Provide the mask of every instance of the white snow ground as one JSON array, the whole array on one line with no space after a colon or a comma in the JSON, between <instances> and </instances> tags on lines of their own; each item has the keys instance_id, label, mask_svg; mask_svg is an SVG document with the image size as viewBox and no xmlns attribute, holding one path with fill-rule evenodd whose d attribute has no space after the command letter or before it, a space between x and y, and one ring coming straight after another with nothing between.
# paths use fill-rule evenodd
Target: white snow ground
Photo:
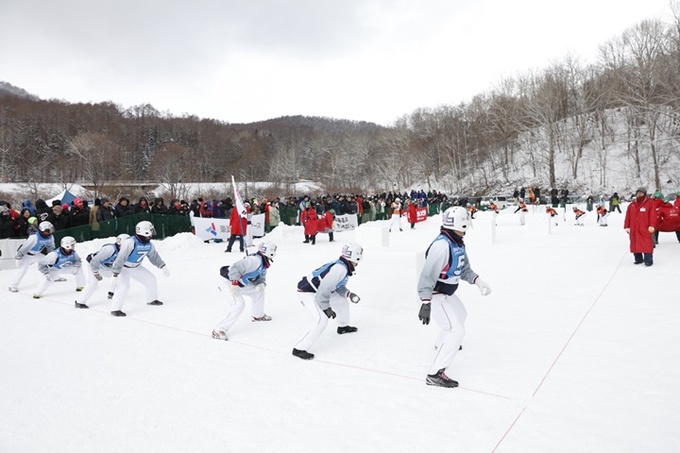
<instances>
[{"instance_id":1,"label":"white snow ground","mask_svg":"<svg viewBox=\"0 0 680 453\"><path fill-rule=\"evenodd\" d=\"M39 301L30 297L41 276L31 268L16 295L6 290L13 270L0 272L0 452L399 452L432 451L485 452L676 452L680 446L680 328L680 298L677 285L680 245L673 234L662 232L653 267L633 266L621 214L611 214L609 228L597 227L594 212L588 214L585 227L573 226L573 215L549 233L547 216L542 210L529 214L524 228L509 207L497 219L496 243L492 244L490 213L479 213L466 240L472 266L492 287L491 295L483 299L475 286L463 284L458 293L468 309L467 334L449 375L461 382L459 389L428 387L424 381L438 328L419 323L416 291L417 261L439 229L439 217L390 236L390 247L381 246L373 224L336 235L338 242L331 243L321 234L315 246L303 244L301 228L280 226L269 237L279 243L278 255L269 272L266 311L274 320L268 323L250 323L249 304L225 343L210 338L211 329L226 315L226 298L216 288L219 267L241 258L241 253L224 254L225 244L206 244L186 233L156 243L172 274L168 280L158 271L162 308L145 305L142 288L134 282L124 309L128 318L111 317L104 287L90 301L91 310L75 310L73 282L55 283ZM304 362L290 353L310 321L295 297L299 277L338 256L342 243L362 237L365 257L348 286L363 298L352 308L352 324L359 327L357 334L336 335L333 320L314 349L316 359ZM102 240L78 245L81 256L98 248Z\"/></svg>"}]
</instances>

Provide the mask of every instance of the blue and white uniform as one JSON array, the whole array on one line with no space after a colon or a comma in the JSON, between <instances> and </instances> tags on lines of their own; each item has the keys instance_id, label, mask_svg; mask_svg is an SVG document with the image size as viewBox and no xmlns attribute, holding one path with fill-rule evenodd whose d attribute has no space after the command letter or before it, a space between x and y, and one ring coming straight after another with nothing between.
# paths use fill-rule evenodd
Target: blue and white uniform
<instances>
[{"instance_id":1,"label":"blue and white uniform","mask_svg":"<svg viewBox=\"0 0 680 453\"><path fill-rule=\"evenodd\" d=\"M100 250L90 255L83 261L83 267L86 280L85 288L81 295L76 301L76 303L85 304L96 290L99 282L94 276L95 272L110 278L113 275L112 266L119 252L118 246L114 243L108 243L101 246Z\"/></svg>"},{"instance_id":2,"label":"blue and white uniform","mask_svg":"<svg viewBox=\"0 0 680 453\"><path fill-rule=\"evenodd\" d=\"M53 280L63 274L68 274L75 275L76 285L76 290L81 291L85 283L85 278L81 268L82 262L80 257L75 250L66 253L61 247L49 253L38 261L38 270L46 277L39 285L33 296L41 296L45 291L53 282Z\"/></svg>"},{"instance_id":3,"label":"blue and white uniform","mask_svg":"<svg viewBox=\"0 0 680 453\"><path fill-rule=\"evenodd\" d=\"M47 254L55 250L55 244L53 235L51 233L48 237L44 237L40 232L36 232L28 237L22 244L17 251L16 257L19 268L13 277L9 285L10 290L18 288L21 281L25 275L30 265L41 260Z\"/></svg>"},{"instance_id":4,"label":"blue and white uniform","mask_svg":"<svg viewBox=\"0 0 680 453\"><path fill-rule=\"evenodd\" d=\"M266 278L267 270L270 265L269 260L259 252L252 255L247 256L229 266L228 278L221 277L219 288L222 292L231 295L228 316L220 322L215 330L225 332L229 330L241 315L245 307L244 295L251 299L251 315L253 319L260 319L266 316L264 311ZM232 282L238 282L239 290L232 290Z\"/></svg>"},{"instance_id":5,"label":"blue and white uniform","mask_svg":"<svg viewBox=\"0 0 680 453\"><path fill-rule=\"evenodd\" d=\"M467 316L467 312L461 300L454 294L461 280L473 284L478 277L476 273L472 271L462 238L453 231L443 228L440 234L432 243L426 252L426 260L418 282L418 294L421 301L431 301L431 317L441 329L436 343L437 353L430 370L429 374L435 374L451 365L458 351L465 333L464 324Z\"/></svg>"},{"instance_id":6,"label":"blue and white uniform","mask_svg":"<svg viewBox=\"0 0 680 453\"><path fill-rule=\"evenodd\" d=\"M339 259L321 266L305 277L298 283L298 297L301 303L308 311L314 320L308 331L294 347L299 350L308 351L318 340L328 324L328 318L324 310L330 307L336 313L336 317L339 327L348 326L350 321L349 304L347 297L349 291L346 285L350 276L354 274L354 265L344 257L340 257Z\"/></svg>"},{"instance_id":7,"label":"blue and white uniform","mask_svg":"<svg viewBox=\"0 0 680 453\"><path fill-rule=\"evenodd\" d=\"M146 288L146 293L147 303L157 300L158 294L157 279L149 270L141 264L146 257L152 264L160 269L165 268L165 263L157 252L151 240L147 242L140 240L136 235L122 241L118 254L113 262L111 269L114 276L117 276L117 286L112 301L112 311L118 311L122 309L125 300L130 286L130 278L136 280Z\"/></svg>"}]
</instances>

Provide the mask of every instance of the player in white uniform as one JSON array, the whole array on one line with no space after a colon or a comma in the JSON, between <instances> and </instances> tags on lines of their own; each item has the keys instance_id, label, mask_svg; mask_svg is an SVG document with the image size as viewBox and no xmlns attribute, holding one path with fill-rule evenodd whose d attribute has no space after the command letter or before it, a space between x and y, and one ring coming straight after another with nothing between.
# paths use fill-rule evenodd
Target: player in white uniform
<instances>
[{"instance_id":1,"label":"player in white uniform","mask_svg":"<svg viewBox=\"0 0 680 453\"><path fill-rule=\"evenodd\" d=\"M65 236L60 243L60 247L47 254L38 261L38 268L45 278L39 285L32 297L38 299L53 282L62 274L71 274L75 276L76 284L76 291L82 291L85 282L85 278L81 268L82 262L80 257L75 250L76 240L70 236Z\"/></svg>"},{"instance_id":2,"label":"player in white uniform","mask_svg":"<svg viewBox=\"0 0 680 453\"><path fill-rule=\"evenodd\" d=\"M488 295L491 290L488 284L482 281L470 266L463 240L466 231L471 225L469 214L464 207L450 207L443 214L441 232L426 251L426 260L418 282L418 294L422 303L419 313L419 320L428 325L431 317L441 329L436 345L436 355L426 379L428 385L447 387L458 387L458 382L448 377L446 373L459 349L465 332L464 324L467 316L466 310L460 299L454 294L461 280L477 285L483 297Z\"/></svg>"},{"instance_id":3,"label":"player in white uniform","mask_svg":"<svg viewBox=\"0 0 680 453\"><path fill-rule=\"evenodd\" d=\"M360 297L345 287L349 277L355 273L355 268L362 259L363 249L358 243L350 243L343 247L341 255L338 260L330 262L318 268L307 276L302 278L298 284L298 296L301 303L312 316L313 322L309 330L295 346L292 352L294 356L307 360L314 359L314 354L307 352L318 340L325 329L329 318L337 318L338 323L337 334L357 332L357 327L349 326L349 307L348 300L354 303L360 302Z\"/></svg>"},{"instance_id":4,"label":"player in white uniform","mask_svg":"<svg viewBox=\"0 0 680 453\"><path fill-rule=\"evenodd\" d=\"M156 276L147 269L141 265L145 257L154 265L163 271L167 278L170 274L169 270L150 240L155 234L155 229L152 223L148 221L140 221L135 228L135 235L122 241L118 254L112 265L112 270L114 281L112 288L115 293L113 297L111 314L119 317L126 316L122 309L130 284L131 278L142 284L146 289L147 304L157 306L164 305L157 298L158 289Z\"/></svg>"},{"instance_id":5,"label":"player in white uniform","mask_svg":"<svg viewBox=\"0 0 680 453\"><path fill-rule=\"evenodd\" d=\"M399 231L403 231L401 221L402 207L400 198L395 198L394 202L391 204L392 212L388 227L391 233L392 227L396 225L399 229Z\"/></svg>"},{"instance_id":6,"label":"player in white uniform","mask_svg":"<svg viewBox=\"0 0 680 453\"><path fill-rule=\"evenodd\" d=\"M112 269L113 263L118 255L122 241L131 237L127 234L121 234L116 237L115 243L109 243L102 245L98 251L87 256L83 264L84 273L86 277L86 281L85 288L82 294L75 302L76 308L86 309L89 308L86 303L98 287L98 282L103 281L103 276L112 277L113 275ZM109 298L113 298L113 291L109 291ZM112 279L112 286L114 282Z\"/></svg>"},{"instance_id":7,"label":"player in white uniform","mask_svg":"<svg viewBox=\"0 0 680 453\"><path fill-rule=\"evenodd\" d=\"M220 290L231 295L229 312L226 318L222 320L212 332L212 337L219 340L228 340L226 333L234 324L242 313L245 307L244 294L251 299L251 316L253 322L264 321L270 321L272 318L264 313L266 278L267 270L273 261L276 254L277 246L273 241L264 241L259 244L257 253L249 255L229 266L224 266L219 270L223 278L219 286Z\"/></svg>"},{"instance_id":8,"label":"player in white uniform","mask_svg":"<svg viewBox=\"0 0 680 453\"><path fill-rule=\"evenodd\" d=\"M16 256L16 263L19 268L13 277L9 285L9 291L17 293L19 284L25 275L30 265L37 262L47 254L55 250L55 244L53 235L54 227L49 221L42 221L38 227L38 232L31 234L22 244L17 251Z\"/></svg>"}]
</instances>

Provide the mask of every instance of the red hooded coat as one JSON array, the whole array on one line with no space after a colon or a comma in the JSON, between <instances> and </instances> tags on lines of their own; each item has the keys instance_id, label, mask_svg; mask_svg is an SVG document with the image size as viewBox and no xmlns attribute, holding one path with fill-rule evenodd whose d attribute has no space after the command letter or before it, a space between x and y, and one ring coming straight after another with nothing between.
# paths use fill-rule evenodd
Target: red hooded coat
<instances>
[{"instance_id":1,"label":"red hooded coat","mask_svg":"<svg viewBox=\"0 0 680 453\"><path fill-rule=\"evenodd\" d=\"M648 229L650 226L656 229L657 221L657 215L654 203L651 199L646 196L640 200L636 199L628 206L624 222L624 228L630 228L630 251L633 253L653 253L654 247L653 239Z\"/></svg>"}]
</instances>

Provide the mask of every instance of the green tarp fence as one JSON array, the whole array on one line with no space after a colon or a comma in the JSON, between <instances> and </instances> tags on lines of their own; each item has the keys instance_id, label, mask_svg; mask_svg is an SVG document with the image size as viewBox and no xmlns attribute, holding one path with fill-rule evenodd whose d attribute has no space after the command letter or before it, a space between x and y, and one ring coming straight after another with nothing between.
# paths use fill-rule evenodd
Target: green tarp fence
<instances>
[{"instance_id":1,"label":"green tarp fence","mask_svg":"<svg viewBox=\"0 0 680 453\"><path fill-rule=\"evenodd\" d=\"M117 218L106 222L102 222L98 225L87 225L59 230L54 233L55 239L55 244L59 244L61 239L65 236L73 236L78 243L94 239L110 237L125 233L130 235L134 234L136 224L143 220L147 220L153 223L157 233L155 239L161 240L167 237L183 232L192 232L190 216L178 215L168 215L141 213ZM298 210L294 207L286 207L280 210L281 222L287 225L295 225L299 223ZM428 209L428 216L438 215L450 206L445 203L440 204L429 204ZM360 219L360 223L364 223L365 219ZM380 220L376 214L376 220Z\"/></svg>"},{"instance_id":2,"label":"green tarp fence","mask_svg":"<svg viewBox=\"0 0 680 453\"><path fill-rule=\"evenodd\" d=\"M156 230L156 235L154 239L163 239L181 232L192 232L190 217L181 215L168 215L141 213L121 217L108 221L99 223L99 225L87 225L57 230L54 234L55 240L55 244L58 245L64 236L71 236L75 238L78 243L94 239L110 237L125 233L130 235L134 234L136 224L143 220L147 220L152 222Z\"/></svg>"}]
</instances>

